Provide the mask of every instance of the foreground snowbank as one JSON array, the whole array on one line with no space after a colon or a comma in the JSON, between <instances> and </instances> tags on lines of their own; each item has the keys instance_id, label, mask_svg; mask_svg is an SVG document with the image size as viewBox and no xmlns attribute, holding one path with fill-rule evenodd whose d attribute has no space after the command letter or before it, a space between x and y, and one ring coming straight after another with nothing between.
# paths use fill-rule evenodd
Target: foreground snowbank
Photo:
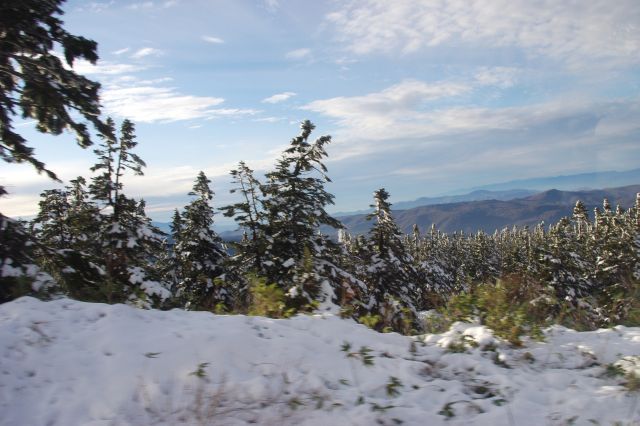
<instances>
[{"instance_id":1,"label":"foreground snowbank","mask_svg":"<svg viewBox=\"0 0 640 426\"><path fill-rule=\"evenodd\" d=\"M411 338L393 334L379 334L353 322L333 317L301 316L286 320L238 316L220 316L199 312L141 310L122 305L88 304L65 299L48 302L25 297L0 307L0 425L150 425L199 424L233 425L256 424L356 425L389 424L428 425L439 424L533 425L548 424L640 424L639 394L622 387L625 378L608 373L640 368L640 328L619 328L580 333L556 326L547 331L546 343L528 342L523 349L512 349L494 338L487 328L457 323L448 333Z\"/></svg>"}]
</instances>

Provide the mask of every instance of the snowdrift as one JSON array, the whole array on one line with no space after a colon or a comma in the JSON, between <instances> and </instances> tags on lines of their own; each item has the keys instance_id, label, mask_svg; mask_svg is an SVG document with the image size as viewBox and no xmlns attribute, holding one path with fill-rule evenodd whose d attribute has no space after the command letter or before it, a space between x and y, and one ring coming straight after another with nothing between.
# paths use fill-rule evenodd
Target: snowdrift
<instances>
[{"instance_id":1,"label":"snowdrift","mask_svg":"<svg viewBox=\"0 0 640 426\"><path fill-rule=\"evenodd\" d=\"M557 326L547 330L545 342L527 341L524 348L514 349L494 337L489 329L476 325L458 323L444 334L412 337L377 333L352 321L330 316L299 316L284 320L239 316L221 316L203 312L139 310L125 305L90 304L64 299L46 302L26 297L0 306L0 425L82 425L372 425L415 425L462 424L509 425L574 424L640 424L639 393L623 386L632 371L640 376L640 328L617 328L581 333Z\"/></svg>"}]
</instances>

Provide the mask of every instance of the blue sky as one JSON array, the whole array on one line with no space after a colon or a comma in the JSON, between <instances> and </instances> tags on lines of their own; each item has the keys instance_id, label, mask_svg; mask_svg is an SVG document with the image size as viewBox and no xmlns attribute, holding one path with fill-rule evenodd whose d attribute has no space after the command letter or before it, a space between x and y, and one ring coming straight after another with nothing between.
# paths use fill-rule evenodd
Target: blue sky
<instances>
[{"instance_id":1,"label":"blue sky","mask_svg":"<svg viewBox=\"0 0 640 426\"><path fill-rule=\"evenodd\" d=\"M485 184L522 178L637 168L640 161L640 3L636 0L535 1L527 0L358 0L354 1L222 0L87 1L69 0L64 6L67 30L98 41L100 60L97 66L78 62L76 70L102 83L104 114L136 122L139 145L137 152L148 164L144 177L129 178L126 193L146 198L152 218L166 221L174 208L183 206L197 172L203 169L213 182L218 207L231 201L228 173L241 159L258 171L268 170L297 131L299 121L309 118L317 125L316 136L332 134L327 165L333 182L327 188L336 195L336 212L366 208L375 189L385 186L395 201L453 192ZM71 135L53 137L36 133L31 122L19 122L18 127L36 149L37 156L67 181L79 175L88 176L93 154L76 146ZM34 215L40 191L57 186L26 166L2 164L0 180L12 194L0 200L0 211L11 216Z\"/></svg>"}]
</instances>

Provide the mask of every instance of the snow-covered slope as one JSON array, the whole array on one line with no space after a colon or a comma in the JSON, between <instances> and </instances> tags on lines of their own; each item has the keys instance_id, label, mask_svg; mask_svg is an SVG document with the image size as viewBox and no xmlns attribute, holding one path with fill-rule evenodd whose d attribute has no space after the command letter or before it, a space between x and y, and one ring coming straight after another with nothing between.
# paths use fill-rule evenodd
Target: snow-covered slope
<instances>
[{"instance_id":1,"label":"snow-covered slope","mask_svg":"<svg viewBox=\"0 0 640 426\"><path fill-rule=\"evenodd\" d=\"M140 310L122 305L89 304L64 299L48 302L25 297L0 306L0 424L28 426L111 425L241 425L248 424L271 425L435 425L439 424L532 425L555 424L640 424L639 392L631 392L621 385L625 379L608 373L635 369L640 375L640 328L619 328L580 333L560 327L549 328L545 342L527 342L524 348L513 350L493 337L488 329L468 324L456 324L448 333L411 338L393 334L380 334L354 322L330 316L300 316L286 320L238 316L217 316L202 312Z\"/></svg>"}]
</instances>

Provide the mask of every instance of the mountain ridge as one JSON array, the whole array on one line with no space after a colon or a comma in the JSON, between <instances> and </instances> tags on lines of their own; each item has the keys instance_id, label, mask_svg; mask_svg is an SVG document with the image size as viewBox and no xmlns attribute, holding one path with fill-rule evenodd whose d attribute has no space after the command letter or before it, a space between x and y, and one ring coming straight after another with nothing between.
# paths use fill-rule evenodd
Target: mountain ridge
<instances>
[{"instance_id":1,"label":"mountain ridge","mask_svg":"<svg viewBox=\"0 0 640 426\"><path fill-rule=\"evenodd\" d=\"M607 171L522 179L508 181L453 191L447 194L436 196L425 196L412 200L394 202L391 210L403 210L421 206L452 203L468 201L476 201L496 199L505 201L524 197L549 190L553 188L565 191L583 191L626 186L640 183L640 168L623 171ZM346 211L334 212L333 215L338 217L370 213L372 208L353 211Z\"/></svg>"},{"instance_id":2,"label":"mountain ridge","mask_svg":"<svg viewBox=\"0 0 640 426\"><path fill-rule=\"evenodd\" d=\"M601 207L604 198L608 198L614 209L617 203L624 208L630 208L635 201L636 194L640 191L640 185L630 185L621 187L584 191L564 191L553 189L514 200L488 200L452 203L417 207L405 210L394 210L393 215L402 232L410 232L415 223L422 230L428 229L433 224L442 232L476 232L480 230L491 233L497 230L512 226L534 226L542 221L548 224L554 223L564 216L570 216L577 199L583 202L592 216L594 207ZM366 234L372 223L366 220L366 215L357 215L338 217L351 234Z\"/></svg>"}]
</instances>

